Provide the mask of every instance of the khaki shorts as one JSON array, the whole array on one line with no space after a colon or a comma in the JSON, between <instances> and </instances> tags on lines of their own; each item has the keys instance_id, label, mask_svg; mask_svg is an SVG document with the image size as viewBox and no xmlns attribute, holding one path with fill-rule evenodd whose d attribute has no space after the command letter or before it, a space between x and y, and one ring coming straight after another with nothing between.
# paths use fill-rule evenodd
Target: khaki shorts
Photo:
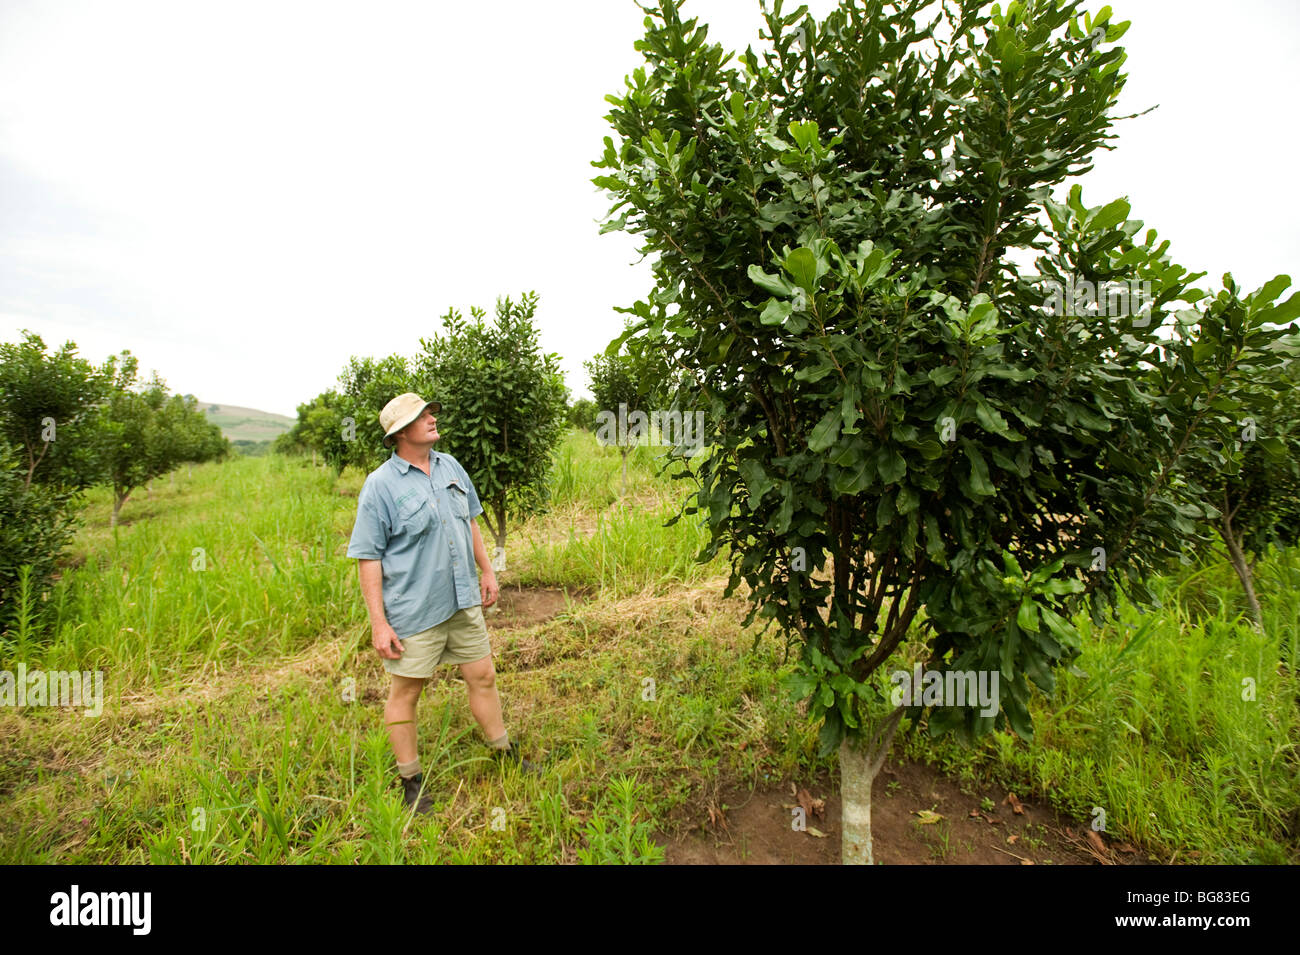
<instances>
[{"instance_id":1,"label":"khaki shorts","mask_svg":"<svg viewBox=\"0 0 1300 955\"><path fill-rule=\"evenodd\" d=\"M459 609L450 619L426 630L402 639L403 653L398 660L383 659L384 668L391 674L418 679L430 678L438 665L472 663L490 655L491 648L481 606Z\"/></svg>"}]
</instances>

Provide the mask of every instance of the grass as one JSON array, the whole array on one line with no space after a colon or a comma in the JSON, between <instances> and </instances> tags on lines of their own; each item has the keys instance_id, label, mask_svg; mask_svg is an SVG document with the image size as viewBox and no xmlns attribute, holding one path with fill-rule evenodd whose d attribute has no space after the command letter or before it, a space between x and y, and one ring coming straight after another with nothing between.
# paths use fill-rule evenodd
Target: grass
<instances>
[{"instance_id":1,"label":"grass","mask_svg":"<svg viewBox=\"0 0 1300 955\"><path fill-rule=\"evenodd\" d=\"M1083 820L1104 811L1106 832L1157 850L1163 859L1190 852L1222 864L1295 862L1300 818L1300 764L1295 750L1300 731L1294 619L1300 610L1300 588L1267 590L1265 635L1246 623L1234 574L1226 565L1208 564L1177 579L1161 579L1155 589L1165 609L1144 615L1128 607L1116 625L1096 628L1081 620L1085 651L1078 664L1088 677L1062 673L1054 701L1037 694L1031 710L1037 733L1030 744L1000 732L973 750L918 734L905 742L907 752L952 772L1031 788L1038 796ZM1266 580L1300 580L1300 555L1276 551L1260 567Z\"/></svg>"},{"instance_id":2,"label":"grass","mask_svg":"<svg viewBox=\"0 0 1300 955\"><path fill-rule=\"evenodd\" d=\"M690 827L704 793L834 768L816 755L816 731L779 689L788 667L780 640L769 636L755 647L740 598L722 599L726 563L695 564L704 532L687 518L665 528L686 483L657 474L655 448L637 448L630 457L628 492L621 494L619 453L576 433L560 449L549 512L511 527L504 585L559 587L581 596L555 617L530 627L494 632L499 685L511 733L534 743L545 770L537 777L488 761L459 680L449 675L431 684L419 709L421 758L435 811L416 818L401 803L381 716L389 680L369 644L368 623L346 547L363 474L330 472L274 456L198 467L127 503L117 532L108 529L109 497L92 491L85 522L58 586L45 599L50 632L20 626L0 643L0 668L104 669L108 700L99 719L53 708L0 708L0 862L147 863L315 863L656 862L663 857L650 834ZM1137 841L1157 858L1214 862L1296 861L1298 698L1295 633L1300 625L1300 557L1276 553L1258 567L1267 637L1244 625L1234 577L1227 564L1208 564L1157 584L1166 609L1144 616L1127 607L1117 626L1084 629L1086 679L1062 674L1056 701L1035 700L1032 743L999 733L971 751L920 732L899 740L894 753L926 759L963 781L1001 780L1085 821L1103 807L1108 837Z\"/></svg>"}]
</instances>

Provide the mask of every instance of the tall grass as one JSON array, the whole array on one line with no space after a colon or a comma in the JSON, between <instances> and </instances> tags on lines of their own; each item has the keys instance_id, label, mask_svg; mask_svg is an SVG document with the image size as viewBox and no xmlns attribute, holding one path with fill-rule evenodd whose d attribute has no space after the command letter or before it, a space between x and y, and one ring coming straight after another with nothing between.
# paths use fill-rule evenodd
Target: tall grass
<instances>
[{"instance_id":1,"label":"tall grass","mask_svg":"<svg viewBox=\"0 0 1300 955\"><path fill-rule=\"evenodd\" d=\"M1165 857L1226 863L1278 863L1295 861L1300 839L1300 681L1296 672L1295 626L1300 607L1300 555L1275 551L1259 566L1266 623L1264 634L1249 626L1236 575L1227 564L1211 563L1156 582L1153 589L1164 609L1144 614L1125 604L1119 623L1096 628L1082 615L1083 653L1077 664L1087 677L1063 673L1053 701L1037 693L1031 707L1036 737L1028 744L1002 732L973 751L922 736L910 740L907 749L969 778L982 774L1031 789L1082 820L1105 819L1106 833L1159 850Z\"/></svg>"},{"instance_id":2,"label":"tall grass","mask_svg":"<svg viewBox=\"0 0 1300 955\"><path fill-rule=\"evenodd\" d=\"M724 778L757 784L832 766L816 756L817 732L778 688L789 667L777 638L758 644L739 625L744 606L720 598L723 558L704 568L693 562L707 535L691 516L665 527L690 483L659 474L654 447L632 452L627 495L621 494L620 453L573 432L557 456L550 511L511 528L508 582L587 590L587 596L544 624L494 634L506 718L544 760L545 774L526 777L488 763L461 684L450 678L429 686L419 710L420 753L435 812L414 818L400 800L381 711L389 680L365 639L367 620L347 546L361 480L274 456L202 466L123 508L123 526L110 531L108 495L95 491L75 551L50 599L51 633L21 627L0 652L0 665L107 671L105 716L92 720L50 708L0 711L0 862L452 862L638 861L657 858L646 836ZM1084 628L1083 678L1062 673L1056 699L1033 701L1036 737L1030 744L1001 733L970 752L917 734L898 746L966 779L994 776L1087 822L1104 809L1108 836L1135 841L1158 858L1209 862L1294 861L1300 817L1296 632L1300 624L1300 556L1276 551L1258 566L1265 632L1246 626L1235 576L1226 565L1210 564L1155 583L1165 609L1146 615L1126 606L1118 626Z\"/></svg>"}]
</instances>

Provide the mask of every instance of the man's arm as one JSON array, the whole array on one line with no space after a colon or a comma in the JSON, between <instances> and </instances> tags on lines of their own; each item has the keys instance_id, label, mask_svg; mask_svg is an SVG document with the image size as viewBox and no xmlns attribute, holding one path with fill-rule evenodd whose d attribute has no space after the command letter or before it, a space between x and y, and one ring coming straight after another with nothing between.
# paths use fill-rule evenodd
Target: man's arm
<instances>
[{"instance_id":1,"label":"man's arm","mask_svg":"<svg viewBox=\"0 0 1300 955\"><path fill-rule=\"evenodd\" d=\"M498 600L499 591L495 574L488 557L477 520L470 519L472 532L473 546L475 561L483 573L480 582L481 596L484 606L490 606Z\"/></svg>"},{"instance_id":2,"label":"man's arm","mask_svg":"<svg viewBox=\"0 0 1300 955\"><path fill-rule=\"evenodd\" d=\"M376 559L358 559L361 590L366 604L372 628L372 644L383 659L400 659L403 649L395 632L386 619L382 596L382 570L381 561Z\"/></svg>"}]
</instances>

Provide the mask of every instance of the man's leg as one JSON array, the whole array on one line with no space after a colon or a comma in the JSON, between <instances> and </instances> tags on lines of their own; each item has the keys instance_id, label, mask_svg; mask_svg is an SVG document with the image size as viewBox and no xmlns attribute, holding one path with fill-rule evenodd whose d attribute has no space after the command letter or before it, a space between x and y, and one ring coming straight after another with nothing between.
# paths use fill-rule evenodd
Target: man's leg
<instances>
[{"instance_id":1,"label":"man's leg","mask_svg":"<svg viewBox=\"0 0 1300 955\"><path fill-rule=\"evenodd\" d=\"M416 705L426 680L408 677L393 675L390 693L385 710L385 719L391 745L399 765L410 764L417 759Z\"/></svg>"},{"instance_id":2,"label":"man's leg","mask_svg":"<svg viewBox=\"0 0 1300 955\"><path fill-rule=\"evenodd\" d=\"M506 735L495 680L495 671L490 653L480 660L459 665L460 672L467 686L469 707L489 743Z\"/></svg>"}]
</instances>

